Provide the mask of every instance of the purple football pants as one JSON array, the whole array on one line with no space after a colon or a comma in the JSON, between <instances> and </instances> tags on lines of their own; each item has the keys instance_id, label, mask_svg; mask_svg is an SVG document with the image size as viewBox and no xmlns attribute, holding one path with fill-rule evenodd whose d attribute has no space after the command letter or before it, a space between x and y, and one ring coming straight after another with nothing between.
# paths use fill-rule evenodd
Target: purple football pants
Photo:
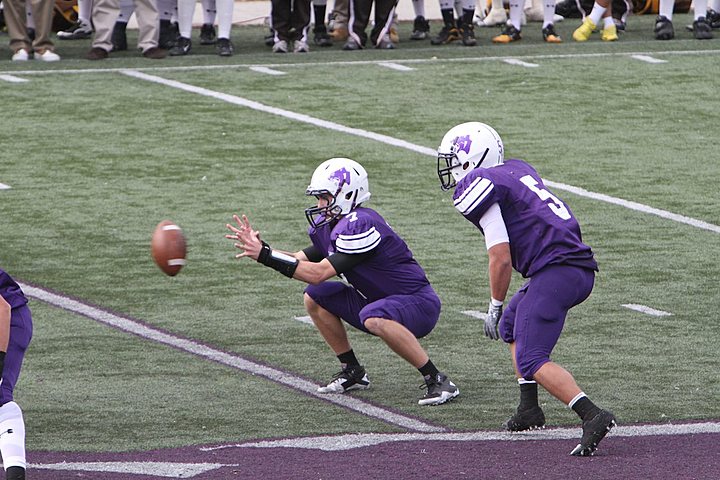
<instances>
[{"instance_id":1,"label":"purple football pants","mask_svg":"<svg viewBox=\"0 0 720 480\"><path fill-rule=\"evenodd\" d=\"M526 379L531 379L540 367L550 361L550 355L560 336L569 309L585 300L590 294L594 285L594 270L564 265L551 265L538 272L519 289L511 299L500 320L499 331L502 339L507 343L515 342L516 363L520 374Z\"/></svg>"},{"instance_id":2,"label":"purple football pants","mask_svg":"<svg viewBox=\"0 0 720 480\"><path fill-rule=\"evenodd\" d=\"M5 357L2 375L2 383L0 386L0 405L3 405L13 400L13 394L14 388L18 379L25 353L31 339L33 331L31 313L27 305L11 309L11 322L9 343L7 352Z\"/></svg>"},{"instance_id":3,"label":"purple football pants","mask_svg":"<svg viewBox=\"0 0 720 480\"><path fill-rule=\"evenodd\" d=\"M440 299L430 285L410 295L393 295L371 302L361 295L356 289L349 285L341 282L328 281L317 285L310 285L304 290L319 306L339 317L344 321L354 327L367 333L371 333L365 328L364 323L366 319L376 317L396 321L407 328L417 338L422 338L431 332L436 324L439 317L441 305Z\"/></svg>"}]
</instances>

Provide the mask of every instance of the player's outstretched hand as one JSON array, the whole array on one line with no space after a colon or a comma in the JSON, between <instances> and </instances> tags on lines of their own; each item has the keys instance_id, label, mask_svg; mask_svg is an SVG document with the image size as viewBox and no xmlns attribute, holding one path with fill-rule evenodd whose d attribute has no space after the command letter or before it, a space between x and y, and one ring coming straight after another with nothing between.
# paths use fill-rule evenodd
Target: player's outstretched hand
<instances>
[{"instance_id":1,"label":"player's outstretched hand","mask_svg":"<svg viewBox=\"0 0 720 480\"><path fill-rule=\"evenodd\" d=\"M503 305L496 306L491 302L490 302L487 315L486 314L484 325L484 334L491 339L495 340L499 339L498 325L502 314Z\"/></svg>"},{"instance_id":2,"label":"player's outstretched hand","mask_svg":"<svg viewBox=\"0 0 720 480\"><path fill-rule=\"evenodd\" d=\"M234 247L243 250L242 253L236 255L236 258L248 257L257 260L262 248L262 243L259 231L253 230L246 215L239 216L233 214L233 218L237 226L226 224L226 227L233 233L225 235L225 238L235 241Z\"/></svg>"}]
</instances>

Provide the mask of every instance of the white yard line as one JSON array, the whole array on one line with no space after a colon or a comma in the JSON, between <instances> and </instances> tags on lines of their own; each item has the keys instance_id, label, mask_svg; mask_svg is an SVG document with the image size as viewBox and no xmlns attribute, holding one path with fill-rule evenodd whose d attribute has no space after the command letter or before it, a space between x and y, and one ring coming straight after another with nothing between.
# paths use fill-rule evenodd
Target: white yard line
<instances>
[{"instance_id":1,"label":"white yard line","mask_svg":"<svg viewBox=\"0 0 720 480\"><path fill-rule=\"evenodd\" d=\"M98 322L158 343L170 346L177 349L269 380L367 416L375 418L381 421L413 431L430 432L444 432L446 428L428 424L417 419L405 416L347 395L337 394L317 394L317 385L309 381L280 370L248 360L240 356L217 350L208 346L158 330L134 320L117 315L52 292L21 283L21 288L29 296L68 311L82 315Z\"/></svg>"},{"instance_id":2,"label":"white yard line","mask_svg":"<svg viewBox=\"0 0 720 480\"><path fill-rule=\"evenodd\" d=\"M650 307L644 305L634 304L623 304L622 306L631 310L632 310L649 315L661 317L662 316L672 316L672 313L660 310L654 309Z\"/></svg>"},{"instance_id":3,"label":"white yard line","mask_svg":"<svg viewBox=\"0 0 720 480\"><path fill-rule=\"evenodd\" d=\"M0 80L2 80L11 83L24 83L30 81L13 75L6 74L2 74L1 76L0 74Z\"/></svg>"},{"instance_id":4,"label":"white yard line","mask_svg":"<svg viewBox=\"0 0 720 480\"><path fill-rule=\"evenodd\" d=\"M0 183L0 190L10 189L11 188L10 186L3 183Z\"/></svg>"},{"instance_id":5,"label":"white yard line","mask_svg":"<svg viewBox=\"0 0 720 480\"><path fill-rule=\"evenodd\" d=\"M122 70L121 73L132 77L189 92L213 98L255 110L283 117L292 120L364 138L430 156L436 156L436 150L411 143L403 140L357 128L348 127L337 123L324 120L304 114L266 105L258 102L233 95L215 91L181 82L143 73L137 70ZM720 233L720 226L635 202L622 199L557 182L545 181L547 185L553 188L570 192L580 196L586 197L638 211L713 232Z\"/></svg>"},{"instance_id":6,"label":"white yard line","mask_svg":"<svg viewBox=\"0 0 720 480\"><path fill-rule=\"evenodd\" d=\"M504 60L504 62L511 65L515 65L530 68L534 68L539 67L539 64L533 63L528 62L514 58L512 58Z\"/></svg>"},{"instance_id":7,"label":"white yard line","mask_svg":"<svg viewBox=\"0 0 720 480\"><path fill-rule=\"evenodd\" d=\"M409 67L397 63L391 62L381 62L377 65L387 68L399 71L407 72L408 71L413 71L416 69Z\"/></svg>"},{"instance_id":8,"label":"white yard line","mask_svg":"<svg viewBox=\"0 0 720 480\"><path fill-rule=\"evenodd\" d=\"M667 63L667 61L665 60L658 59L654 57L647 55L631 55L631 59L632 58L648 63L655 64L660 64Z\"/></svg>"},{"instance_id":9,"label":"white yard line","mask_svg":"<svg viewBox=\"0 0 720 480\"><path fill-rule=\"evenodd\" d=\"M625 56L632 57L640 55L669 56L683 56L692 55L715 56L720 54L720 49L714 50L660 51L652 52L625 52L554 54L547 54L507 57L501 56L460 57L454 58L428 58L402 59L402 64L427 64L450 63L491 62L505 61L511 59L530 61L552 60L556 59L603 58ZM201 70L233 69L257 67L278 68L309 68L328 66L377 65L388 60L355 60L353 61L301 62L300 63L262 64L241 63L210 65L182 66L160 66L140 68L134 70L148 72L196 71ZM125 72L127 68L88 68L86 69L65 69L6 71L0 70L0 74L28 75L92 74L105 73L120 73ZM422 55L423 49L419 49L417 54Z\"/></svg>"},{"instance_id":10,"label":"white yard line","mask_svg":"<svg viewBox=\"0 0 720 480\"><path fill-rule=\"evenodd\" d=\"M277 76L286 75L286 72L281 71L266 67L262 66L254 66L249 68L251 70L260 73Z\"/></svg>"},{"instance_id":11,"label":"white yard line","mask_svg":"<svg viewBox=\"0 0 720 480\"><path fill-rule=\"evenodd\" d=\"M577 439L582 433L580 426L573 428L543 429L526 432L511 433L506 431L486 431L451 433L411 433L389 434L376 433L364 434L349 434L330 436L323 436L249 442L200 448L201 451L212 451L231 448L275 448L279 447L312 449L326 451L339 451L401 441L453 441L457 442L472 441L521 441ZM633 426L619 426L614 428L609 435L613 437L630 437L679 435L713 433L720 433L720 422L704 422L702 423L649 425Z\"/></svg>"}]
</instances>

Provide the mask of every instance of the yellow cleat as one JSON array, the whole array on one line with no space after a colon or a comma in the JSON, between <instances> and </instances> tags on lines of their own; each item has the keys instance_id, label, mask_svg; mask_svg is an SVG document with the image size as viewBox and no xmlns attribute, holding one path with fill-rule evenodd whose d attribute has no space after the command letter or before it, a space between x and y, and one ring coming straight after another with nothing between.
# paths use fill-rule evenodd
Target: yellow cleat
<instances>
[{"instance_id":1,"label":"yellow cleat","mask_svg":"<svg viewBox=\"0 0 720 480\"><path fill-rule=\"evenodd\" d=\"M573 39L578 42L582 42L587 41L590 37L593 31L597 28L593 21L587 16L581 25L573 33Z\"/></svg>"},{"instance_id":2,"label":"yellow cleat","mask_svg":"<svg viewBox=\"0 0 720 480\"><path fill-rule=\"evenodd\" d=\"M516 29L513 25L508 23L501 33L501 34L492 38L493 43L507 44L512 42L521 40L522 36L520 30Z\"/></svg>"},{"instance_id":3,"label":"yellow cleat","mask_svg":"<svg viewBox=\"0 0 720 480\"><path fill-rule=\"evenodd\" d=\"M617 41L618 39L616 24L615 26L614 24L610 26L603 29L601 33L601 40L606 42Z\"/></svg>"}]
</instances>

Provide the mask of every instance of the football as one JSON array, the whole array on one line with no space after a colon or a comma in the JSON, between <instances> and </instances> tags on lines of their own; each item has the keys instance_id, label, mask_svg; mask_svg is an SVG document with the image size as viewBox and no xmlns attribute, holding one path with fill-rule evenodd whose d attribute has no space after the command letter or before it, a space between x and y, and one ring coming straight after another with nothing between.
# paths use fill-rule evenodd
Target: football
<instances>
[{"instance_id":1,"label":"football","mask_svg":"<svg viewBox=\"0 0 720 480\"><path fill-rule=\"evenodd\" d=\"M151 241L151 253L155 262L164 273L170 276L174 276L178 274L181 269L186 263L186 240L180 227L167 219L158 224L153 233Z\"/></svg>"}]
</instances>

